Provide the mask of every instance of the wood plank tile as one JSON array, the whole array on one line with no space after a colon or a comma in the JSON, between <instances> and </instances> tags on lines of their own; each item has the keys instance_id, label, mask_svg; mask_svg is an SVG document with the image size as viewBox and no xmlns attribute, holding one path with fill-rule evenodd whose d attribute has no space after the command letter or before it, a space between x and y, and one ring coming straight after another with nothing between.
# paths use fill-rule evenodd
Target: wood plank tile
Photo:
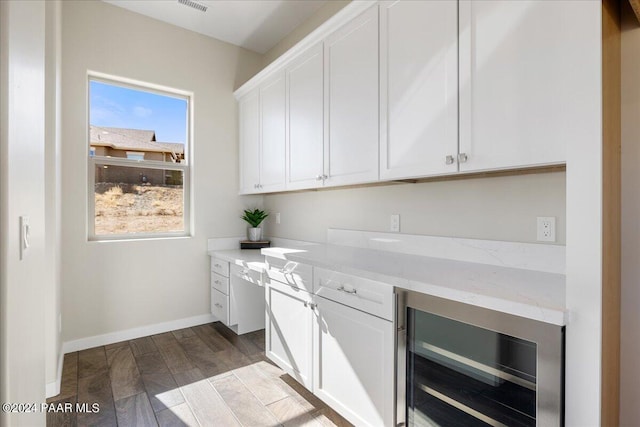
<instances>
[{"instance_id":1,"label":"wood plank tile","mask_svg":"<svg viewBox=\"0 0 640 427\"><path fill-rule=\"evenodd\" d=\"M219 334L212 328L208 325L202 325L191 328L200 339L215 352L221 351L233 348L233 345L227 340Z\"/></svg>"},{"instance_id":2,"label":"wood plank tile","mask_svg":"<svg viewBox=\"0 0 640 427\"><path fill-rule=\"evenodd\" d=\"M179 386L184 386L196 382L206 379L202 372L197 368L193 368L193 369L174 374L173 373L173 377L178 385Z\"/></svg>"},{"instance_id":3,"label":"wood plank tile","mask_svg":"<svg viewBox=\"0 0 640 427\"><path fill-rule=\"evenodd\" d=\"M246 356L254 355L255 354L259 354L261 351L251 340L242 335L238 335L230 329L220 322L216 322L212 324L212 325L215 330L222 336L226 339L236 348Z\"/></svg>"},{"instance_id":4,"label":"wood plank tile","mask_svg":"<svg viewBox=\"0 0 640 427\"><path fill-rule=\"evenodd\" d=\"M206 345L199 337L194 334L194 336L180 340L180 344L191 361L202 371L214 370L218 373L223 371L225 367L224 363L218 358L211 348Z\"/></svg>"},{"instance_id":5,"label":"wood plank tile","mask_svg":"<svg viewBox=\"0 0 640 427\"><path fill-rule=\"evenodd\" d=\"M275 416L282 425L286 427L292 426L319 427L323 426L315 418L320 414L315 410L304 409L293 397L288 397L272 403L267 406L267 407Z\"/></svg>"},{"instance_id":6,"label":"wood plank tile","mask_svg":"<svg viewBox=\"0 0 640 427\"><path fill-rule=\"evenodd\" d=\"M187 404L183 403L174 407L156 413L156 417L160 427L200 427L193 413Z\"/></svg>"},{"instance_id":7,"label":"wood plank tile","mask_svg":"<svg viewBox=\"0 0 640 427\"><path fill-rule=\"evenodd\" d=\"M137 366L141 374L149 374L168 373L169 370L160 352L156 352L154 353L150 353L138 356L135 356Z\"/></svg>"},{"instance_id":8,"label":"wood plank tile","mask_svg":"<svg viewBox=\"0 0 640 427\"><path fill-rule=\"evenodd\" d=\"M153 339L150 337L144 337L129 341L129 343L134 355L138 356L139 355L156 352L158 351Z\"/></svg>"},{"instance_id":9,"label":"wood plank tile","mask_svg":"<svg viewBox=\"0 0 640 427\"><path fill-rule=\"evenodd\" d=\"M158 426L155 416L148 399L147 395L143 392L135 395L126 397L115 402L116 414L119 427L131 426L134 427L149 427Z\"/></svg>"},{"instance_id":10,"label":"wood plank tile","mask_svg":"<svg viewBox=\"0 0 640 427\"><path fill-rule=\"evenodd\" d=\"M195 367L191 362L182 348L174 338L174 343L163 343L158 345L158 349L171 373L176 373L192 369Z\"/></svg>"},{"instance_id":11,"label":"wood plank tile","mask_svg":"<svg viewBox=\"0 0 640 427\"><path fill-rule=\"evenodd\" d=\"M260 371L260 368L256 365L251 365L234 370L233 372L240 380L260 401L265 406L282 399L289 397L288 393L274 381L270 379Z\"/></svg>"},{"instance_id":12,"label":"wood plank tile","mask_svg":"<svg viewBox=\"0 0 640 427\"><path fill-rule=\"evenodd\" d=\"M58 411L47 411L46 416L46 423L47 427L73 427L77 425L77 415L75 411L67 412L61 407L62 410ZM46 402L51 405L56 405L69 403L74 404L76 403L76 396L71 396L71 397L48 401Z\"/></svg>"},{"instance_id":13,"label":"wood plank tile","mask_svg":"<svg viewBox=\"0 0 640 427\"><path fill-rule=\"evenodd\" d=\"M167 345L175 344L178 342L177 341L174 336L171 332L167 332L160 334L154 335L151 337L154 342L155 346L159 348L160 346Z\"/></svg>"},{"instance_id":14,"label":"wood plank tile","mask_svg":"<svg viewBox=\"0 0 640 427\"><path fill-rule=\"evenodd\" d=\"M240 426L240 424L230 409L213 387L207 380L199 380L201 381L191 382L181 387L180 388L186 400L199 423L203 426Z\"/></svg>"},{"instance_id":15,"label":"wood plank tile","mask_svg":"<svg viewBox=\"0 0 640 427\"><path fill-rule=\"evenodd\" d=\"M177 405L184 403L184 399L174 378L168 371L161 373L148 373L142 374L143 382L152 407L156 412L171 408Z\"/></svg>"},{"instance_id":16,"label":"wood plank tile","mask_svg":"<svg viewBox=\"0 0 640 427\"><path fill-rule=\"evenodd\" d=\"M110 377L114 400L117 401L123 398L145 392L144 386L133 355L131 348L127 347L119 347L108 351L113 353L110 357Z\"/></svg>"},{"instance_id":17,"label":"wood plank tile","mask_svg":"<svg viewBox=\"0 0 640 427\"><path fill-rule=\"evenodd\" d=\"M77 421L80 426L88 425L115 426L117 425L115 410L108 371L104 370L103 372L88 377L80 378L78 382L78 403L85 403L89 405L96 403L99 405L99 412L95 413L87 412L81 412L77 413ZM105 358L105 366L106 364L106 356Z\"/></svg>"},{"instance_id":18,"label":"wood plank tile","mask_svg":"<svg viewBox=\"0 0 640 427\"><path fill-rule=\"evenodd\" d=\"M106 351L107 351L114 348L125 347L129 345L129 341L123 341L119 342L110 344L104 346Z\"/></svg>"},{"instance_id":19,"label":"wood plank tile","mask_svg":"<svg viewBox=\"0 0 640 427\"><path fill-rule=\"evenodd\" d=\"M108 370L106 355L104 347L97 347L91 349L83 350L78 353L78 377L83 378L93 376L100 373L106 373Z\"/></svg>"},{"instance_id":20,"label":"wood plank tile","mask_svg":"<svg viewBox=\"0 0 640 427\"><path fill-rule=\"evenodd\" d=\"M64 354L63 367L61 379L60 393L51 400L56 400L69 399L78 395L78 352Z\"/></svg>"},{"instance_id":21,"label":"wood plank tile","mask_svg":"<svg viewBox=\"0 0 640 427\"><path fill-rule=\"evenodd\" d=\"M242 424L248 426L273 426L278 424L278 421L268 409L263 406L260 402L251 392L234 374L216 381L212 383L214 387L220 394L222 398Z\"/></svg>"},{"instance_id":22,"label":"wood plank tile","mask_svg":"<svg viewBox=\"0 0 640 427\"><path fill-rule=\"evenodd\" d=\"M184 329L183 329L172 331L172 333L177 340L180 340L186 338L191 337L195 335L195 332L190 328L186 328Z\"/></svg>"}]
</instances>

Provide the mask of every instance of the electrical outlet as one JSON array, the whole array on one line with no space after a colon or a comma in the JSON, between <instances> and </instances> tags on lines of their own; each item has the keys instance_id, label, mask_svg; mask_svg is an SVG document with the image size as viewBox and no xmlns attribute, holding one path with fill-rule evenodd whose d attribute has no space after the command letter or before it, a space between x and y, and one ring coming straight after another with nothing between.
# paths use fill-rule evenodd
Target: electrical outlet
<instances>
[{"instance_id":1,"label":"electrical outlet","mask_svg":"<svg viewBox=\"0 0 640 427\"><path fill-rule=\"evenodd\" d=\"M556 217L537 217L537 241L554 242L556 241Z\"/></svg>"},{"instance_id":2,"label":"electrical outlet","mask_svg":"<svg viewBox=\"0 0 640 427\"><path fill-rule=\"evenodd\" d=\"M281 217L279 212L275 214L275 222L276 224L280 224L281 222Z\"/></svg>"},{"instance_id":3,"label":"electrical outlet","mask_svg":"<svg viewBox=\"0 0 640 427\"><path fill-rule=\"evenodd\" d=\"M398 214L392 214L390 218L390 231L393 232L399 232L400 230L400 215Z\"/></svg>"}]
</instances>

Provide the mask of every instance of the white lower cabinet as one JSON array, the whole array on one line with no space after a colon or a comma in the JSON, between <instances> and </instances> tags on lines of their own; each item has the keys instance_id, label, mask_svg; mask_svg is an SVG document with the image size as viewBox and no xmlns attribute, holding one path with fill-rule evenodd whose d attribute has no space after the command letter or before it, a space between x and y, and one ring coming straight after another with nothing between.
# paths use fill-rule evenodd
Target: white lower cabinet
<instances>
[{"instance_id":1,"label":"white lower cabinet","mask_svg":"<svg viewBox=\"0 0 640 427\"><path fill-rule=\"evenodd\" d=\"M395 358L393 322L310 293L305 290L271 279L265 284L266 316L265 349L267 357L348 420L356 425L389 426L394 423L394 362ZM365 296L367 292L362 288L358 288ZM318 269L320 274L327 274L324 270ZM356 299L352 294L344 294ZM388 297L393 298L391 292Z\"/></svg>"},{"instance_id":2,"label":"white lower cabinet","mask_svg":"<svg viewBox=\"0 0 640 427\"><path fill-rule=\"evenodd\" d=\"M316 301L317 321L314 325L313 342L314 351L313 364L313 393L355 425L388 426L393 425L394 391L394 348L393 323L380 318L317 296Z\"/></svg>"},{"instance_id":3,"label":"white lower cabinet","mask_svg":"<svg viewBox=\"0 0 640 427\"><path fill-rule=\"evenodd\" d=\"M267 357L308 389L312 391L312 337L315 315L309 306L311 295L307 292L288 285L272 280L265 286L266 309L265 350Z\"/></svg>"}]
</instances>

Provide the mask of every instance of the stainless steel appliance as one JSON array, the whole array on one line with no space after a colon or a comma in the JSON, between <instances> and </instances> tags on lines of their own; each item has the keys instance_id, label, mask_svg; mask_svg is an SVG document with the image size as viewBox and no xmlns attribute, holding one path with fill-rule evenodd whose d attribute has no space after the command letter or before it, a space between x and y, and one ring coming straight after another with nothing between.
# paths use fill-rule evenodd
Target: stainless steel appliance
<instances>
[{"instance_id":1,"label":"stainless steel appliance","mask_svg":"<svg viewBox=\"0 0 640 427\"><path fill-rule=\"evenodd\" d=\"M410 291L400 291L398 295L397 323L398 327L397 425L419 426L562 426L564 421L563 403L564 389L564 327L558 326Z\"/></svg>"}]
</instances>

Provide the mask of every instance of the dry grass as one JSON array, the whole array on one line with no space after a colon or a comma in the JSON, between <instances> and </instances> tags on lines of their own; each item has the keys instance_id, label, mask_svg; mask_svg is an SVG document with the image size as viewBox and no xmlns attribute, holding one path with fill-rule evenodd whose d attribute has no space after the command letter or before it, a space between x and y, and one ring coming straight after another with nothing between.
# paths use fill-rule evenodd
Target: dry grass
<instances>
[{"instance_id":1,"label":"dry grass","mask_svg":"<svg viewBox=\"0 0 640 427\"><path fill-rule=\"evenodd\" d=\"M182 187L174 186L162 186L138 185L119 183L97 183L95 187L95 235L184 231L183 212L183 192Z\"/></svg>"}]
</instances>

